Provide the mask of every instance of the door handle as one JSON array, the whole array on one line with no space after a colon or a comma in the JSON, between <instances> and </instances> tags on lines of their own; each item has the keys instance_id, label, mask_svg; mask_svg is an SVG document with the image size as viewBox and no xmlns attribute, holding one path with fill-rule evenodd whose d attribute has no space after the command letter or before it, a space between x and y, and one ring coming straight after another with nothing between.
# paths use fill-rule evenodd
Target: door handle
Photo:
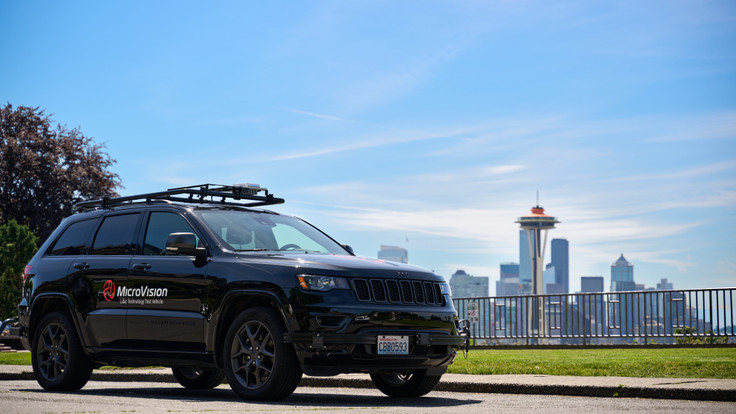
<instances>
[{"instance_id":1,"label":"door handle","mask_svg":"<svg viewBox=\"0 0 736 414\"><path fill-rule=\"evenodd\" d=\"M143 271L145 270L149 270L151 267L151 265L147 263L137 263L132 266L132 268L135 270Z\"/></svg>"},{"instance_id":2,"label":"door handle","mask_svg":"<svg viewBox=\"0 0 736 414\"><path fill-rule=\"evenodd\" d=\"M91 266L88 263L84 262L78 262L80 263L75 263L73 264L73 268L82 270L87 269Z\"/></svg>"}]
</instances>

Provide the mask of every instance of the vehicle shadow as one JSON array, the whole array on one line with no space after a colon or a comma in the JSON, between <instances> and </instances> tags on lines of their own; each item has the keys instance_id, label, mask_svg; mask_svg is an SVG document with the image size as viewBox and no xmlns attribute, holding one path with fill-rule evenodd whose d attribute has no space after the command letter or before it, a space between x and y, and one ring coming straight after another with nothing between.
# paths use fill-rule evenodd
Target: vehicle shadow
<instances>
[{"instance_id":1,"label":"vehicle shadow","mask_svg":"<svg viewBox=\"0 0 736 414\"><path fill-rule=\"evenodd\" d=\"M275 402L257 402L258 404L269 405L274 407L299 405L301 407L322 407L327 406L340 408L357 407L392 406L401 407L452 407L479 404L480 400L432 396L431 394L420 398L392 398L381 395L356 395L335 392L331 393L325 392L315 393L299 392L298 388L295 393L281 401ZM250 403L239 398L228 387L222 386L216 389L206 390L191 390L179 387L159 387L153 388L129 387L110 387L90 389L84 389L74 392L53 392L60 394L71 394L83 396L125 397L164 400L170 399L176 403L191 402ZM52 391L36 389L23 389L19 391L34 393L51 393Z\"/></svg>"}]
</instances>

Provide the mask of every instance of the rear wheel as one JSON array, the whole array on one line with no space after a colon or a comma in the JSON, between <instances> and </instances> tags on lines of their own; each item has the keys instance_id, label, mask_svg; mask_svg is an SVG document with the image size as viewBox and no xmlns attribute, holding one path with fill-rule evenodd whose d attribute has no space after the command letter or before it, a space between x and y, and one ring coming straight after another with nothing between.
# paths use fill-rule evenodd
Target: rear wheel
<instances>
[{"instance_id":1,"label":"rear wheel","mask_svg":"<svg viewBox=\"0 0 736 414\"><path fill-rule=\"evenodd\" d=\"M225 341L224 356L224 366L226 375L233 390L237 395L246 400L258 400L277 401L291 395L301 380L302 372L293 348L283 342L284 329L280 318L276 312L268 308L259 307L245 311L236 318L230 327Z\"/></svg>"},{"instance_id":2,"label":"rear wheel","mask_svg":"<svg viewBox=\"0 0 736 414\"><path fill-rule=\"evenodd\" d=\"M72 391L81 389L90 378L93 367L83 350L74 328L67 316L58 312L54 312L43 317L35 330L32 343L32 365L35 377L40 385L46 390L63 391Z\"/></svg>"},{"instance_id":3,"label":"rear wheel","mask_svg":"<svg viewBox=\"0 0 736 414\"><path fill-rule=\"evenodd\" d=\"M370 376L375 386L383 393L391 397L417 397L422 396L430 392L439 382L442 375L432 376L426 374L426 371L413 371L409 372L371 373Z\"/></svg>"},{"instance_id":4,"label":"rear wheel","mask_svg":"<svg viewBox=\"0 0 736 414\"><path fill-rule=\"evenodd\" d=\"M173 375L180 384L186 388L191 389L210 389L216 387L222 383L225 377L224 371L220 369L211 369L199 370L192 368L172 368Z\"/></svg>"}]
</instances>

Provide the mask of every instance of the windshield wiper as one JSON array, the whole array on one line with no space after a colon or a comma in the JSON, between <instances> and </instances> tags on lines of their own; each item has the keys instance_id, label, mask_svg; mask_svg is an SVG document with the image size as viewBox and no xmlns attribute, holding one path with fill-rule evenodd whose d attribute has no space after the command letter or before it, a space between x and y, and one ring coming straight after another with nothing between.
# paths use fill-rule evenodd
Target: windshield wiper
<instances>
[{"instance_id":1,"label":"windshield wiper","mask_svg":"<svg viewBox=\"0 0 736 414\"><path fill-rule=\"evenodd\" d=\"M255 249L235 249L235 251L240 252L254 252L265 251L269 251L272 249L262 248L257 248Z\"/></svg>"}]
</instances>

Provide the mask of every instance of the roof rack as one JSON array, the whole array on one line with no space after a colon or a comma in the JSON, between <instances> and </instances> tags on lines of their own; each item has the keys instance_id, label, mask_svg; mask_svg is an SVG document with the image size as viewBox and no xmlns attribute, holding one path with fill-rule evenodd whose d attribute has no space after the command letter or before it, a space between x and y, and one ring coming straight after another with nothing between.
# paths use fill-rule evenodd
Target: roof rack
<instances>
[{"instance_id":1,"label":"roof rack","mask_svg":"<svg viewBox=\"0 0 736 414\"><path fill-rule=\"evenodd\" d=\"M99 208L106 208L123 204L130 204L136 202L143 202L150 203L156 201L164 201L189 203L231 205L252 207L278 204L282 204L286 201L281 198L277 198L268 192L267 188L263 188L256 184L219 185L210 183L185 187L171 188L166 191L114 198L104 197L102 199L79 202L74 205L74 211ZM266 194L259 195L260 191Z\"/></svg>"}]
</instances>

